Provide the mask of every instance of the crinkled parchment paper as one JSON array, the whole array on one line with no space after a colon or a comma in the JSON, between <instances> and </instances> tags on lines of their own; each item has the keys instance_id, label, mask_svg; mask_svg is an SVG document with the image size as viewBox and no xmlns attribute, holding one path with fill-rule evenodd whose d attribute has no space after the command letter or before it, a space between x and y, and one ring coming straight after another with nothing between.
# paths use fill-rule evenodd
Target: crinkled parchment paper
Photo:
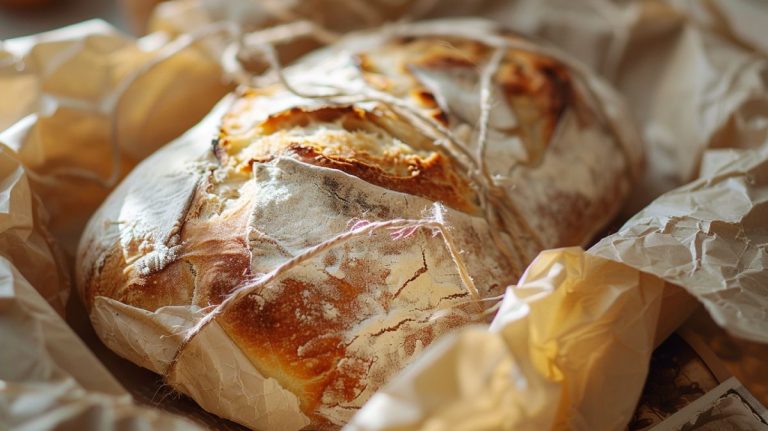
<instances>
[{"instance_id":1,"label":"crinkled parchment paper","mask_svg":"<svg viewBox=\"0 0 768 431\"><path fill-rule=\"evenodd\" d=\"M374 27L401 19L418 19L427 16L470 16L480 11L495 0L474 0L470 2L459 0L369 0L365 1L351 0L284 0L280 1L256 0L177 0L160 3L145 23L136 13L140 26L144 25L150 30L161 30L179 33L190 32L194 27L218 21L233 21L251 29L272 25L278 23L305 19L316 23L331 32L340 34L351 31ZM157 0L139 0L135 2L154 2L158 4Z\"/></svg>"},{"instance_id":2,"label":"crinkled parchment paper","mask_svg":"<svg viewBox=\"0 0 768 431\"><path fill-rule=\"evenodd\" d=\"M768 21L768 5L758 0L652 0L632 2L601 0L575 2L567 0L519 0L505 4L501 3L484 12L487 16L527 33L546 39L585 62L610 81L625 97L647 144L648 163L645 177L630 206L629 216L639 210L660 194L696 178L704 150L714 148L748 148L762 145L768 133L768 124L765 120L768 97L768 34L759 23Z\"/></svg>"},{"instance_id":3,"label":"crinkled parchment paper","mask_svg":"<svg viewBox=\"0 0 768 431\"><path fill-rule=\"evenodd\" d=\"M684 288L704 305L716 322L737 336L768 344L768 139L761 147L747 150L720 150L707 153L712 158L710 168L700 179L663 195L631 219L615 234L603 239L590 250L594 254L625 263L642 271L652 273Z\"/></svg>"},{"instance_id":4,"label":"crinkled parchment paper","mask_svg":"<svg viewBox=\"0 0 768 431\"><path fill-rule=\"evenodd\" d=\"M31 192L30 185L23 166L14 152L0 144L0 254L7 266L14 266L24 278L37 288L38 292L53 308L58 314L63 315L69 291L68 269L64 267L61 255L46 227L48 215L37 197ZM12 301L15 295L12 284L1 283L0 288L0 309L6 301Z\"/></svg>"},{"instance_id":5,"label":"crinkled parchment paper","mask_svg":"<svg viewBox=\"0 0 768 431\"><path fill-rule=\"evenodd\" d=\"M57 313L63 312L63 296L67 291L67 280L60 268L57 252L49 240L43 224L44 218L37 197L31 192L28 178L21 163L12 151L0 144L0 429L29 430L59 429L64 430L158 429L177 430L198 429L193 423L157 410L137 407L126 392Z\"/></svg>"},{"instance_id":6,"label":"crinkled parchment paper","mask_svg":"<svg viewBox=\"0 0 768 431\"><path fill-rule=\"evenodd\" d=\"M648 175L636 194L632 213L653 201L614 234L597 243L589 252L571 248L543 252L516 286L509 289L491 326L465 329L435 343L414 363L374 396L347 428L352 429L567 429L622 429L632 414L644 380L651 351L689 312L689 294L703 303L716 322L731 333L765 343L768 317L768 256L768 103L765 34L759 24L768 7L755 1L650 1L639 2L523 0L495 4L482 12L499 21L553 41L607 76L625 94L649 147ZM46 221L29 189L38 190L53 220L52 230L66 242L76 239L81 225L106 192L82 179L27 182L18 159L40 177L58 167L80 167L109 178L111 115L98 108L121 78L167 42L153 35L138 45L101 24L91 23L83 27L3 45L0 60L0 130L21 119L0 137L13 151L3 148L0 252L5 275L0 282L0 327L4 342L28 356L7 358L9 348L0 350L2 384L0 402L10 405L29 395L50 394L49 402L0 420L13 421L51 417L42 412L60 411L95 420L92 408L114 412L100 417L99 425L123 423L128 428L171 429L175 419L133 407L122 390L78 343L32 287L55 304L66 290L66 277L55 269L56 252L41 227ZM224 91L218 66L204 55L191 51L163 71L135 82L134 106L118 116L122 171L195 122ZM259 406L262 424L276 424L280 415L270 413L291 404L278 402L282 390L271 391L268 380L251 372L246 361L214 367L217 373L238 366L265 388ZM195 315L168 308L154 330L166 333L171 347L159 345L158 358L165 358ZM191 351L215 362L217 352ZM221 341L213 325L205 335ZM144 424L130 423L125 417L143 418ZM131 345L119 353L130 358ZM164 91L175 88L170 100ZM147 111L162 102L171 104Z\"/></svg>"},{"instance_id":7,"label":"crinkled parchment paper","mask_svg":"<svg viewBox=\"0 0 768 431\"><path fill-rule=\"evenodd\" d=\"M54 243L54 235L66 248L74 249L82 226L109 190L95 181L70 175L52 175L55 171L91 174L99 180L107 180L112 172L111 123L115 119L120 154L118 178L145 156L198 121L226 91L218 65L190 48L151 68L145 68L169 44L160 34L138 40L120 34L101 21L91 21L52 32L3 42L0 48L0 272L0 429L197 429L194 424L153 409L137 407L129 395L62 319L69 291L69 273L66 257Z\"/></svg>"},{"instance_id":8,"label":"crinkled parchment paper","mask_svg":"<svg viewBox=\"0 0 768 431\"><path fill-rule=\"evenodd\" d=\"M499 312L489 328L465 329L430 346L419 360L400 374L366 404L345 429L420 429L437 430L460 429L485 430L512 429L518 430L567 429L622 429L633 412L638 393L627 388L641 388L645 378L648 358L654 347L655 330L664 294L664 283L656 277L644 274L624 265L591 255L578 248L544 251L530 266L518 285L508 289Z\"/></svg>"},{"instance_id":9,"label":"crinkled parchment paper","mask_svg":"<svg viewBox=\"0 0 768 431\"><path fill-rule=\"evenodd\" d=\"M0 142L13 149L29 171L35 191L43 200L52 217L51 228L66 250L74 250L83 225L114 184L139 161L199 121L227 91L219 65L195 48L186 49L161 62L154 62L167 51L170 44L162 34L155 34L138 40L121 34L102 21L95 20L39 35L5 41L0 46L0 131Z\"/></svg>"}]
</instances>

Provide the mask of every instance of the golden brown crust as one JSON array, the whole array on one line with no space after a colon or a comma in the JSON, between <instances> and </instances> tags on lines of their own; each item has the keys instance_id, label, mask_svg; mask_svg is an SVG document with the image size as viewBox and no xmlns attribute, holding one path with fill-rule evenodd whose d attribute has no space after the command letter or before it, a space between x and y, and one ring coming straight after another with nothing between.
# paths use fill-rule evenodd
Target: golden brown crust
<instances>
[{"instance_id":1,"label":"golden brown crust","mask_svg":"<svg viewBox=\"0 0 768 431\"><path fill-rule=\"evenodd\" d=\"M339 264L339 269L345 274L345 278L329 277L322 283L311 284L292 278L287 278L269 290L269 295L250 294L219 320L227 332L246 354L260 372L277 380L281 385L299 396L302 410L311 418L313 431L339 428L317 412L320 406L348 402L360 396L368 385L378 387L388 379L389 375L374 375L371 368L377 357L362 355L346 348L356 340L345 338L346 334L355 333L355 328L371 316L358 306L359 297L371 294L367 286L383 284L390 274L388 270L373 272L365 261L353 259L341 262L331 262L335 257L330 253L324 257L327 265ZM413 316L393 326L365 335L374 338L399 329L402 325L415 322L421 323L420 327L406 331L398 347L411 356L419 347L429 345L435 337L432 325L426 324L432 314ZM393 292L385 292L376 299L386 314L399 306L398 298L411 282L426 271L426 259L423 263L401 287ZM449 318L442 323L450 328L467 322L459 318ZM473 305L466 305L466 311L476 310ZM502 289L497 285L492 291L498 294ZM336 400L329 404L328 398Z\"/></svg>"},{"instance_id":2,"label":"golden brown crust","mask_svg":"<svg viewBox=\"0 0 768 431\"><path fill-rule=\"evenodd\" d=\"M235 164L242 172L250 172L252 163L263 163L282 155L292 155L307 163L340 170L382 187L442 202L455 209L469 213L477 213L476 197L467 177L454 167L450 159L435 149L434 145L408 123L393 117L391 113L371 112L350 106L326 107L316 108L297 107L269 116L248 134L247 143L242 142L243 138L232 132L238 125L237 117L229 116L224 120L216 148L217 158L224 164ZM339 124L341 132L331 135L319 132L313 137L292 138L290 134L282 136L277 142L259 138L270 137L284 130L304 129L314 125ZM399 145L394 150L375 153L382 148L355 148L366 138L372 139L377 146L384 140L397 140ZM248 157L244 159L240 153L245 145L249 148Z\"/></svg>"},{"instance_id":3,"label":"golden brown crust","mask_svg":"<svg viewBox=\"0 0 768 431\"><path fill-rule=\"evenodd\" d=\"M433 153L426 160L416 157L408 162L408 168L411 172L411 176L405 177L401 176L389 175L375 164L370 164L353 159L336 156L328 156L321 154L314 148L299 146L289 146L290 150L301 160L315 165L339 170L355 176L373 184L389 189L418 196L424 197L433 201L441 202L455 209L469 213L477 212L477 206L467 201L467 193L458 193L458 190L469 190L467 179L458 177L452 172L450 163L445 157L438 153Z\"/></svg>"},{"instance_id":4,"label":"golden brown crust","mask_svg":"<svg viewBox=\"0 0 768 431\"><path fill-rule=\"evenodd\" d=\"M225 295L242 282L249 273L250 256L244 236L248 208L242 206L219 217L198 217L201 207L205 205L204 186L198 190L179 233L181 248L177 253L177 257L160 271L142 273L127 263L124 256L135 254L130 252L131 248L139 247L142 241L138 238L126 244L118 242L108 251L100 264L91 271L91 277L85 281L85 297L89 308L96 296L104 296L151 311L164 306L193 304L202 307L220 303Z\"/></svg>"},{"instance_id":5,"label":"golden brown crust","mask_svg":"<svg viewBox=\"0 0 768 431\"><path fill-rule=\"evenodd\" d=\"M351 308L355 297L360 291L360 285L336 279L336 287L341 293L333 303L341 318L324 320L320 302L306 304L301 293L317 288L294 279L287 279L281 283L278 296L266 301L257 295L248 296L222 318L224 327L237 343L244 348L258 370L264 374L276 379L281 385L299 396L302 410L311 416L318 425L327 425L320 416L313 414L321 403L324 391L333 382L340 384L348 400L357 395L355 390L363 376L366 367L341 373L338 368L340 361L346 357L346 346L342 334L354 320L348 319L355 313ZM296 313L297 308L303 312Z\"/></svg>"}]
</instances>

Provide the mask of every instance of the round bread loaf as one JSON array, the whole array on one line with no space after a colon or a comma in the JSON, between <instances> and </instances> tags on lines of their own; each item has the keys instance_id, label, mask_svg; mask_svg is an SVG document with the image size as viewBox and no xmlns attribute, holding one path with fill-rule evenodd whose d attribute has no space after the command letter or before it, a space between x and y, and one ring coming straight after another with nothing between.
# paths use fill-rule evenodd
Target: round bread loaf
<instances>
[{"instance_id":1,"label":"round bread loaf","mask_svg":"<svg viewBox=\"0 0 768 431\"><path fill-rule=\"evenodd\" d=\"M128 349L114 334L126 332L105 320L100 303L154 312L165 307L209 308L308 249L362 223L396 219L439 219L450 233L478 293L473 296L441 234L425 228L396 232L376 231L339 244L290 269L273 282L243 297L216 318L216 322L263 378L275 380L299 405L293 420L276 425L283 429L339 429L386 380L405 366L425 347L450 328L485 320L494 299L517 280L527 265L541 249L586 244L616 214L631 184L640 146L629 124L616 124L622 114L611 93L593 78L580 76L558 59L521 49L498 47L522 40L480 20L437 21L351 36L283 71L284 79L274 85L243 89L228 103L225 114L214 113L193 132L149 157L119 187L93 217L79 245L78 284L100 337L117 352L159 373L166 373L171 356L127 353ZM251 427L266 427L258 409L233 409L221 405L250 402L229 399L219 405L190 389L181 388L209 410ZM515 213L498 219L489 216L489 195L502 190L507 209ZM482 140L485 147L481 165L494 187L480 185L470 162ZM142 342L131 342L130 352L142 351ZM194 369L194 358L186 359L185 368ZM244 383L222 380L219 387Z\"/></svg>"}]
</instances>

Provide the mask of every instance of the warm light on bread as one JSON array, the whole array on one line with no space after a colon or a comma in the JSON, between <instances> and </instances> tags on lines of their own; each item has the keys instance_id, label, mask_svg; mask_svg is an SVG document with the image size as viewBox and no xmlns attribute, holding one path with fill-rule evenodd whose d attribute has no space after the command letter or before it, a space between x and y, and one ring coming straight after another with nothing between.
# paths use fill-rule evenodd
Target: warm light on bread
<instances>
[{"instance_id":1,"label":"warm light on bread","mask_svg":"<svg viewBox=\"0 0 768 431\"><path fill-rule=\"evenodd\" d=\"M80 245L78 282L89 308L100 295L149 311L170 305L212 306L221 302L228 294L308 248L348 228L351 221L424 218L435 201L445 205L445 217L481 298L500 296L541 249L584 244L613 217L629 190L636 159L595 108L584 89L589 86L558 60L536 53L507 49L491 78L492 108L489 113L485 162L489 174L512 202L517 223L504 233L484 212L484 191L454 151L416 122L428 119L436 130L448 130L474 152L482 108L479 94L482 72L495 50L476 35L515 40L519 38L475 22L445 21L442 34L414 35L369 34L353 36L286 69L285 78L304 91L327 91L321 81L398 98L400 107L373 99L348 102L301 97L280 84L242 90L216 130L209 130L213 144L206 150L164 149L143 163L93 217ZM423 229L393 240L385 233L372 234L350 241L289 272L277 282L243 298L216 320L259 372L295 395L311 429L338 429L384 383L441 334L460 325L485 320L483 312L494 304L473 299L459 277L453 259L439 236ZM499 241L511 249L507 256L497 248ZM247 425L250 418L229 417Z\"/></svg>"}]
</instances>

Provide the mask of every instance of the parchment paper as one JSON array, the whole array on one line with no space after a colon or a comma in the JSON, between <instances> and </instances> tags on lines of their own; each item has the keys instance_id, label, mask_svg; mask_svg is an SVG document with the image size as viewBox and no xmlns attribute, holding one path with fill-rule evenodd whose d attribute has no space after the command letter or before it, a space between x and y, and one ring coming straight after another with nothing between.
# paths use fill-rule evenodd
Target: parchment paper
<instances>
[{"instance_id":1,"label":"parchment paper","mask_svg":"<svg viewBox=\"0 0 768 431\"><path fill-rule=\"evenodd\" d=\"M73 430L149 429L192 430L200 428L188 421L156 410L136 407L127 393L67 325L57 312L63 312L63 296L67 292L66 283L57 255L46 234L38 200L32 193L22 164L6 146L0 147L0 429L41 430L50 429Z\"/></svg>"},{"instance_id":2,"label":"parchment paper","mask_svg":"<svg viewBox=\"0 0 768 431\"><path fill-rule=\"evenodd\" d=\"M123 388L62 319L70 289L68 261L48 232L49 225L64 247L75 248L81 226L109 190L92 182L64 177L50 178L45 175L57 167L80 167L108 177L111 154L109 127L111 113L120 111L121 172L197 121L226 90L218 66L192 50L186 50L133 82L130 75L152 59L169 42L157 36L139 41L123 36L101 21L90 21L76 26L26 38L4 41L0 48L0 253L0 429L38 430L43 429L199 429L194 423L153 409L137 407Z\"/></svg>"},{"instance_id":3,"label":"parchment paper","mask_svg":"<svg viewBox=\"0 0 768 431\"><path fill-rule=\"evenodd\" d=\"M766 251L768 224L768 134L766 59L760 52L761 33L746 20L733 21L735 15L765 16L766 8L753 2L596 2L524 1L501 7L488 15L556 42L612 79L625 96L643 130L648 147L648 172L630 208L638 207L653 197L700 174L701 178L653 201L615 234L603 239L581 258L588 262L600 255L617 261L631 274L651 274L678 284L704 304L717 323L735 335L766 343L768 312L768 257ZM541 348L531 341L531 334L562 327L557 311L548 325L530 326L537 316L535 307L520 307L513 312L503 307L489 331L465 331L428 349L424 356L377 394L354 419L347 429L452 429L457 422L479 429L622 429L629 418L643 382L625 375L613 378L611 366L619 362L644 364L627 370L646 370L649 349L639 331L617 343L613 335L602 337L600 345L626 347L633 353L627 357L595 348L578 338L554 337ZM545 291L568 290L570 300L578 301L579 293L562 273L570 270L589 281L591 265L570 262L565 253L544 252L529 268L518 289L527 287L548 257L556 261L543 277L532 280ZM560 370L556 364L585 357L607 364L602 366L600 384L591 388L575 374ZM492 395L465 384L495 373L497 364L516 364L516 372L486 382L485 387L510 387ZM592 335L604 331L611 312L594 313L581 321ZM536 411L537 397L547 385L551 385L549 401L559 399L558 407ZM505 322L512 327L529 325L528 330L502 345ZM537 361L542 350L557 358L538 370L525 369L525 364ZM602 282L603 302L619 309L622 303L613 303L611 284ZM484 403L501 403L495 415L470 413L483 411ZM595 410L570 393L589 394L589 400L601 403ZM637 308L625 312L622 320L629 322L642 315ZM489 348L496 361L486 362L475 353ZM635 286L634 291L646 295L650 289ZM541 293L544 298L555 301L555 293ZM521 402L505 401L522 393ZM576 368L588 374L591 366ZM681 308L673 308L673 313L686 314ZM619 333L619 324L607 326ZM656 324L647 320L646 329Z\"/></svg>"},{"instance_id":4,"label":"parchment paper","mask_svg":"<svg viewBox=\"0 0 768 431\"><path fill-rule=\"evenodd\" d=\"M719 163L715 162L701 179L663 195L626 223L619 232L602 240L591 249L592 253L625 263L642 271L655 274L670 282L684 287L704 305L716 322L735 335L758 342L768 343L768 192L768 140L759 148L748 150L718 151Z\"/></svg>"},{"instance_id":5,"label":"parchment paper","mask_svg":"<svg viewBox=\"0 0 768 431\"><path fill-rule=\"evenodd\" d=\"M69 270L65 267L58 249L46 228L48 215L36 196L31 193L30 186L22 164L13 151L0 144L0 204L0 255L5 259L6 265L17 267L20 275L37 287L39 293L53 308L58 314L63 315L66 302L69 292ZM15 296L14 290L10 284L0 283L0 309Z\"/></svg>"},{"instance_id":6,"label":"parchment paper","mask_svg":"<svg viewBox=\"0 0 768 431\"><path fill-rule=\"evenodd\" d=\"M701 176L706 177L663 197L635 216L617 235L603 240L592 252L624 262L695 291L717 322L739 336L766 341L764 322L768 316L765 299L765 231L768 219L765 207L765 156L768 143L768 37L757 23L768 16L767 4L750 0L720 1L655 0L635 2L541 0L537 1L522 0L491 6L486 14L523 31L545 38L581 59L610 80L623 93L644 135L647 147L647 172L626 213L635 214L648 200ZM712 237L732 248L729 252L710 250ZM657 261L651 251L659 248ZM690 235L699 237L691 244Z\"/></svg>"},{"instance_id":7,"label":"parchment paper","mask_svg":"<svg viewBox=\"0 0 768 431\"><path fill-rule=\"evenodd\" d=\"M509 288L498 314L489 328L465 329L430 346L420 360L407 369L376 394L345 429L354 430L385 429L411 430L471 429L476 430L621 429L631 416L647 371L647 362L654 345L655 330L664 291L663 281L621 264L587 254L581 248L544 251L530 266L518 285Z\"/></svg>"},{"instance_id":8,"label":"parchment paper","mask_svg":"<svg viewBox=\"0 0 768 431\"><path fill-rule=\"evenodd\" d=\"M205 55L193 48L186 49L151 68L146 66L170 45L162 33L137 40L121 34L102 21L95 20L39 35L5 41L0 48L0 130L7 128L0 136L0 142L13 149L25 166L33 172L33 187L53 215L50 228L67 251L74 250L84 223L116 182L108 183L112 174L118 180L139 161L200 120L227 91L219 66ZM116 140L112 133L113 121L115 129ZM94 177L86 180L83 175Z\"/></svg>"},{"instance_id":9,"label":"parchment paper","mask_svg":"<svg viewBox=\"0 0 768 431\"><path fill-rule=\"evenodd\" d=\"M762 145L768 133L768 124L763 120L768 100L768 59L765 54L768 38L761 24L768 16L766 4L758 0L730 0L708 1L684 0L654 0L630 2L595 0L575 2L567 0L520 0L493 4L483 11L484 15L524 32L541 37L577 57L610 81L625 97L646 141L648 162L645 176L625 214L631 216L660 194L695 179L705 150L711 148L748 148Z\"/></svg>"},{"instance_id":10,"label":"parchment paper","mask_svg":"<svg viewBox=\"0 0 768 431\"><path fill-rule=\"evenodd\" d=\"M456 423L479 429L621 429L630 416L639 395L652 347L685 315L691 303L670 282L678 284L704 304L718 324L735 334L765 343L768 296L766 274L768 151L766 40L760 21L767 8L757 1L579 2L549 0L512 2L482 12L502 22L554 41L603 73L624 93L649 145L648 173L628 214L659 195L702 174L702 178L658 198L613 235L602 240L588 253L575 249L546 251L533 263L517 287L509 290L491 327L467 329L431 345L416 362L376 395L351 422L349 429L456 429ZM102 416L98 426L121 423L129 429L170 429L175 420L131 406L123 393L76 342L39 329L36 322L61 322L43 301L34 319L16 316L23 292L37 295L31 286L56 303L67 283L45 280L54 273L56 253L39 228L44 213L21 209L36 206L17 158L36 172L72 164L108 175L108 123L101 110L82 107L103 99L125 70L148 59L142 46L100 24L92 24L3 46L0 57L0 129L22 118L0 137L13 151L5 150L9 175L3 175L0 251L5 275L0 282L0 327L3 343L10 342L44 365L32 369L54 369L43 345L78 356L76 368L89 371L88 376L60 377L67 373L27 373L26 362L2 356L0 402L10 405L28 395L52 394L28 413L1 418L9 423L25 423L46 411L67 412L92 419L93 409L127 413ZM223 93L218 67L205 56L190 53L189 63L180 63L143 83L146 88L136 92L137 104L118 117L135 120L120 131L120 147L125 154L121 172L190 125ZM53 217L52 228L67 246L77 239L80 227L105 192L79 182L35 185ZM171 83L179 90L171 107L158 110L172 117L151 115L140 107L154 106ZM155 49L166 42L154 37L145 40ZM146 423L120 421L127 416ZM206 97L196 92L216 88ZM134 128L148 118L150 126ZM82 383L88 377L99 384Z\"/></svg>"}]
</instances>

